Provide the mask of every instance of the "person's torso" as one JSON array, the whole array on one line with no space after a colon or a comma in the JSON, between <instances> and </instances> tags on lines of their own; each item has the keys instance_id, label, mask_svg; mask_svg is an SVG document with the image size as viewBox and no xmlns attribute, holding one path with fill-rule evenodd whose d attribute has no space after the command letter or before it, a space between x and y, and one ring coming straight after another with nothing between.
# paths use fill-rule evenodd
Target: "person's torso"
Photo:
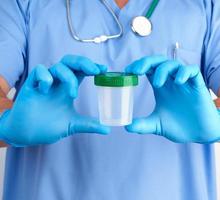
<instances>
[{"instance_id":1,"label":"person's torso","mask_svg":"<svg viewBox=\"0 0 220 200\"><path fill-rule=\"evenodd\" d=\"M149 135L143 136L126 133L123 127L112 129L111 135L105 136L84 134L71 136L55 144L29 148L10 148L8 152L4 199L40 200L104 200L144 200L148 199L155 200L184 200L188 199L197 200L215 200L215 184L213 168L212 146L208 145L188 144L176 144L158 136ZM147 37L139 37L132 32L130 22L134 16L145 15L151 2L143 0L138 1L132 0L120 11L113 0L107 0L117 14L125 32L122 37L100 44L78 42L71 37L68 27L65 0L38 0L30 1L28 27L28 65L29 71L38 64L43 64L48 67L57 62L66 54L74 54L88 57L95 62L107 65L110 71L123 71L126 65L144 56L159 55L165 55L172 59L174 46L178 42L180 47L176 55L186 64L201 64L202 51L207 28L207 21L204 0L173 0L169 1L161 0L151 18L153 29L152 34ZM98 35L107 34L114 34L118 32L118 28L113 18L100 1L90 0L71 0L71 9L73 25L76 32L81 38L91 38ZM93 77L87 77L82 83L79 89L79 96L75 103L78 112L84 115L98 117L97 92L93 82ZM155 101L152 88L145 76L140 78L139 86L135 89L134 112L134 117L147 116L154 110Z\"/></svg>"}]
</instances>

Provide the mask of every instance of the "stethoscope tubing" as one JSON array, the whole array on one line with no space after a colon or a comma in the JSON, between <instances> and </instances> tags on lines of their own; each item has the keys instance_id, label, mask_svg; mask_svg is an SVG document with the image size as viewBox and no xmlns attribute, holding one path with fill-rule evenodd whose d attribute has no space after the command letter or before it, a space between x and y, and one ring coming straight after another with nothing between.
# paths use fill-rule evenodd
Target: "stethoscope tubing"
<instances>
[{"instance_id":1,"label":"stethoscope tubing","mask_svg":"<svg viewBox=\"0 0 220 200\"><path fill-rule=\"evenodd\" d=\"M104 42L110 39L116 39L122 36L123 34L123 27L118 18L111 7L110 6L107 2L106 0L100 0L105 6L109 12L110 12L116 23L118 25L119 31L117 34L109 35L103 35L97 36L93 38L89 39L84 39L79 37L76 32L73 26L73 21L72 21L70 5L70 0L66 0L66 1L67 19L70 32L70 33L73 38L74 39L80 42L87 43L99 43Z\"/></svg>"}]
</instances>

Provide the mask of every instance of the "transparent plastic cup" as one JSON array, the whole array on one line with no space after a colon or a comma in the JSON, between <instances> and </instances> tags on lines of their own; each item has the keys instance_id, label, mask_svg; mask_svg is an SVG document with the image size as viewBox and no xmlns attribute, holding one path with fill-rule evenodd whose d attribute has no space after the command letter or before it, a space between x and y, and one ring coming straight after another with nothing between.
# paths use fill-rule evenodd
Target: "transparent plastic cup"
<instances>
[{"instance_id":1,"label":"transparent plastic cup","mask_svg":"<svg viewBox=\"0 0 220 200\"><path fill-rule=\"evenodd\" d=\"M134 88L138 83L138 77L135 75L116 72L108 72L108 73L100 75L95 76L95 84L98 89L98 100L99 114L100 122L105 125L112 126L123 126L132 123L133 113L133 94Z\"/></svg>"}]
</instances>

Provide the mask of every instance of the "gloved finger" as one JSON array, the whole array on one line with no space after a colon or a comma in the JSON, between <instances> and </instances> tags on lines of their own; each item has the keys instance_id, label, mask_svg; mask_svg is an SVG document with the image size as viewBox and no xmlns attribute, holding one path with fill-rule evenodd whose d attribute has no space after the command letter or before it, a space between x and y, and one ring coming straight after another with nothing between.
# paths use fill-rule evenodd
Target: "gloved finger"
<instances>
[{"instance_id":1,"label":"gloved finger","mask_svg":"<svg viewBox=\"0 0 220 200\"><path fill-rule=\"evenodd\" d=\"M181 65L183 66L180 66L177 72L175 77L175 81L174 82L179 85L181 85L187 82L191 75L193 73L191 69L187 66Z\"/></svg>"},{"instance_id":2,"label":"gloved finger","mask_svg":"<svg viewBox=\"0 0 220 200\"><path fill-rule=\"evenodd\" d=\"M162 56L151 56L147 57L144 57L140 59L135 61L129 65L125 68L125 72L130 73L136 74L138 75L142 75L147 73L154 68L160 64L166 61L167 59L166 57Z\"/></svg>"},{"instance_id":3,"label":"gloved finger","mask_svg":"<svg viewBox=\"0 0 220 200\"><path fill-rule=\"evenodd\" d=\"M48 92L51 87L53 83L53 78L50 73L46 67L42 65L39 65L35 67L28 77L26 81L25 85L30 88L38 88L39 92L44 93L44 94L48 93Z\"/></svg>"},{"instance_id":4,"label":"gloved finger","mask_svg":"<svg viewBox=\"0 0 220 200\"><path fill-rule=\"evenodd\" d=\"M175 78L175 83L177 84L181 84L179 85L186 83L189 79L194 77L198 74L199 70L198 68L192 65L190 66L186 66L182 65L178 70L178 71Z\"/></svg>"},{"instance_id":5,"label":"gloved finger","mask_svg":"<svg viewBox=\"0 0 220 200\"><path fill-rule=\"evenodd\" d=\"M80 72L81 72L85 75L95 75L99 74L104 67L96 64L89 59L85 57L81 56L71 55L67 55L63 57L61 61L63 64L67 66L73 70Z\"/></svg>"},{"instance_id":6,"label":"gloved finger","mask_svg":"<svg viewBox=\"0 0 220 200\"><path fill-rule=\"evenodd\" d=\"M189 81L193 86L198 88L205 87L206 87L206 85L204 79L200 70L198 66L192 66L192 67L194 70L194 72L191 76Z\"/></svg>"},{"instance_id":7,"label":"gloved finger","mask_svg":"<svg viewBox=\"0 0 220 200\"><path fill-rule=\"evenodd\" d=\"M137 118L133 120L132 124L125 126L125 128L128 132L142 134L152 134L161 135L161 126L160 121L156 114L153 114L146 118Z\"/></svg>"},{"instance_id":8,"label":"gloved finger","mask_svg":"<svg viewBox=\"0 0 220 200\"><path fill-rule=\"evenodd\" d=\"M108 69L106 65L98 64L96 62L96 64L100 71L100 73L106 73Z\"/></svg>"},{"instance_id":9,"label":"gloved finger","mask_svg":"<svg viewBox=\"0 0 220 200\"><path fill-rule=\"evenodd\" d=\"M74 98L77 97L78 85L78 81L75 75L74 74L68 67L61 63L57 63L49 69L53 77L53 78L58 80L62 83L66 84L68 88L67 87L69 95Z\"/></svg>"},{"instance_id":10,"label":"gloved finger","mask_svg":"<svg viewBox=\"0 0 220 200\"><path fill-rule=\"evenodd\" d=\"M101 124L100 123L99 121L93 118L86 117L80 116L76 116L73 120L69 127L69 131L70 135L74 134L75 133L94 133L106 135L106 134L110 133L110 128Z\"/></svg>"},{"instance_id":11,"label":"gloved finger","mask_svg":"<svg viewBox=\"0 0 220 200\"><path fill-rule=\"evenodd\" d=\"M175 61L167 61L158 66L155 70L153 81L153 86L157 88L162 87L168 79L171 75L171 77L175 77L175 75L178 70L181 66L181 64L179 62Z\"/></svg>"}]
</instances>

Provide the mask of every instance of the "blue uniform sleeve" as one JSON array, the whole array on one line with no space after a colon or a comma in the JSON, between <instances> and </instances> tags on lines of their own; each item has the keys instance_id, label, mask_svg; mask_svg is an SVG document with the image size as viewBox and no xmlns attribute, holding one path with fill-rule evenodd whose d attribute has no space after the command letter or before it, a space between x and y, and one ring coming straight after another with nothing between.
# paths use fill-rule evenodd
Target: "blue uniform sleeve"
<instances>
[{"instance_id":1,"label":"blue uniform sleeve","mask_svg":"<svg viewBox=\"0 0 220 200\"><path fill-rule=\"evenodd\" d=\"M204 44L204 55L203 72L204 78L207 84L207 86L215 92L217 95L220 89L220 1L218 0L207 0L206 2L207 16L207 32Z\"/></svg>"},{"instance_id":2,"label":"blue uniform sleeve","mask_svg":"<svg viewBox=\"0 0 220 200\"><path fill-rule=\"evenodd\" d=\"M27 25L27 15L28 1L14 0L6 0L0 4L0 74L8 83L12 88L16 82L19 78L23 71L24 67L24 62L26 57Z\"/></svg>"}]
</instances>

